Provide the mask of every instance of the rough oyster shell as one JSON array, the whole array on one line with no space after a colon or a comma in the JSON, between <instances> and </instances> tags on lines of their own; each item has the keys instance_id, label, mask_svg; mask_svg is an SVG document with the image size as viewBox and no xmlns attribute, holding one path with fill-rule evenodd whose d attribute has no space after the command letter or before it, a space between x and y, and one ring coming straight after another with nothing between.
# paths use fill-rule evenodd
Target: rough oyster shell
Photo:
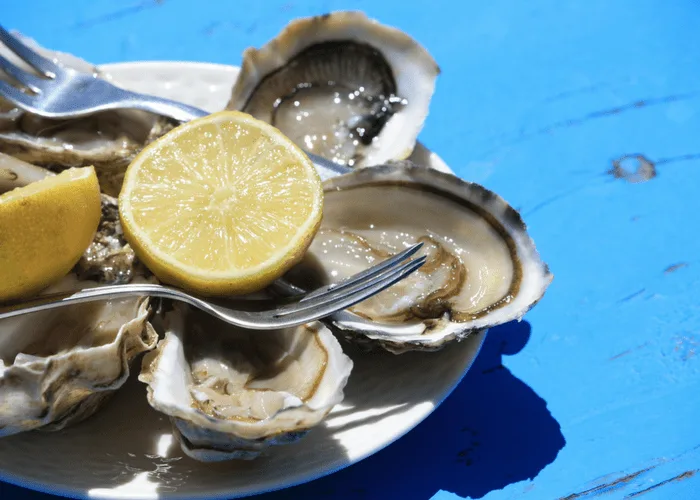
<instances>
[{"instance_id":1,"label":"rough oyster shell","mask_svg":"<svg viewBox=\"0 0 700 500\"><path fill-rule=\"evenodd\" d=\"M145 145L174 127L173 121L143 111L131 110L107 111L81 118L67 119L47 119L25 112L0 97L0 151L25 161L59 171L69 167L95 166L103 192L116 196L119 191L125 169L133 158ZM58 64L103 78L109 77L85 61L69 54L50 51L41 47L31 39L19 37L27 44L41 54ZM33 70L4 46L0 44L0 55L28 71ZM0 73L0 78L5 79L4 74Z\"/></svg>"},{"instance_id":2,"label":"rough oyster shell","mask_svg":"<svg viewBox=\"0 0 700 500\"><path fill-rule=\"evenodd\" d=\"M148 385L148 400L152 407L170 417L184 453L200 461L255 458L268 447L297 441L322 420L333 407L343 399L343 391L353 365L328 329L317 323L287 330L258 332L239 329L196 311L177 306L165 316L167 323L165 337L154 351L145 356L140 380Z\"/></svg>"},{"instance_id":3,"label":"rough oyster shell","mask_svg":"<svg viewBox=\"0 0 700 500\"><path fill-rule=\"evenodd\" d=\"M34 429L58 430L91 416L114 391L123 385L129 374L129 363L139 354L155 347L157 335L148 322L148 298L116 300L72 306L8 319L0 320L0 437ZM77 280L73 274L46 292L62 291L89 286L86 282Z\"/></svg>"},{"instance_id":4,"label":"rough oyster shell","mask_svg":"<svg viewBox=\"0 0 700 500\"><path fill-rule=\"evenodd\" d=\"M227 108L241 110L276 126L300 146L343 165L358 167L407 158L413 150L425 120L439 70L437 64L427 51L413 39L399 30L369 19L364 13L348 11L294 20L277 36L260 49L249 48L244 52L242 65Z\"/></svg>"},{"instance_id":5,"label":"rough oyster shell","mask_svg":"<svg viewBox=\"0 0 700 500\"><path fill-rule=\"evenodd\" d=\"M0 153L0 194L42 179L47 176L54 175L51 171L36 166L18 159L12 156Z\"/></svg>"},{"instance_id":6,"label":"rough oyster shell","mask_svg":"<svg viewBox=\"0 0 700 500\"><path fill-rule=\"evenodd\" d=\"M149 270L136 258L135 253L124 237L119 216L117 199L105 194L101 194L101 205L102 213L99 225L93 241L83 254L80 260L75 266L74 271L80 280L95 280L104 284L123 284L131 282L135 277L144 278L153 276Z\"/></svg>"},{"instance_id":7,"label":"rough oyster shell","mask_svg":"<svg viewBox=\"0 0 700 500\"><path fill-rule=\"evenodd\" d=\"M425 242L421 253L429 255L425 265L406 279L381 293L331 318L330 324L351 340L370 347L379 346L396 353L412 350L435 350L454 340L459 340L476 331L520 318L542 297L553 277L541 259L520 215L497 195L481 186L435 170L403 162L396 164L362 169L325 181L324 217L320 228L303 262L289 272L285 279L305 290L351 275L418 241Z\"/></svg>"}]
</instances>

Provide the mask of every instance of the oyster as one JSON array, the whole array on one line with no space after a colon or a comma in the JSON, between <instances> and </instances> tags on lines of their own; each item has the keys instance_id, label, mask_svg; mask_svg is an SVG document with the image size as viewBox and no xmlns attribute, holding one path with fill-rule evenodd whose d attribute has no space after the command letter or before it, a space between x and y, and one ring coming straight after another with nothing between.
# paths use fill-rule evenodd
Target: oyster
<instances>
[{"instance_id":1,"label":"oyster","mask_svg":"<svg viewBox=\"0 0 700 500\"><path fill-rule=\"evenodd\" d=\"M113 392L123 385L129 374L129 364L139 354L156 346L157 335L148 322L148 298L118 300L78 305L7 319L0 322L0 437L34 429L57 430L78 422L94 414ZM71 275L46 292L52 292L83 288L91 285Z\"/></svg>"},{"instance_id":2,"label":"oyster","mask_svg":"<svg viewBox=\"0 0 700 500\"><path fill-rule=\"evenodd\" d=\"M319 324L311 324L293 329L263 332L249 331L231 326L202 313L179 306L166 315L166 333L156 350L145 355L140 380L148 385L148 401L155 409L170 416L183 451L189 456L201 461L256 458L266 447L295 442L321 421L332 408L343 399L343 391L352 368L352 362L342 351L338 342L328 329Z\"/></svg>"},{"instance_id":3,"label":"oyster","mask_svg":"<svg viewBox=\"0 0 700 500\"><path fill-rule=\"evenodd\" d=\"M54 174L50 171L23 161L9 155L0 153L0 194L4 193L17 187L20 187Z\"/></svg>"},{"instance_id":4,"label":"oyster","mask_svg":"<svg viewBox=\"0 0 700 500\"><path fill-rule=\"evenodd\" d=\"M327 15L298 19L292 22L276 37L260 49L247 48L227 108L244 111L277 127L302 148L343 165L358 167L407 158L411 154L426 117L439 69L435 61L425 49L405 33L372 20L360 12L336 12Z\"/></svg>"},{"instance_id":5,"label":"oyster","mask_svg":"<svg viewBox=\"0 0 700 500\"><path fill-rule=\"evenodd\" d=\"M129 110L107 111L84 117L69 119L47 119L23 111L0 97L0 151L25 161L55 170L92 165L96 168L102 191L114 196L118 194L126 167L144 145L162 135L174 126L174 121L141 111ZM89 63L68 54L50 51L39 46L31 39L20 37L22 41L41 54L58 64L102 78L109 78ZM0 44L0 55L26 70L32 71L28 66L4 46Z\"/></svg>"},{"instance_id":6,"label":"oyster","mask_svg":"<svg viewBox=\"0 0 700 500\"><path fill-rule=\"evenodd\" d=\"M125 382L129 374L129 364L139 353L155 348L158 336L148 322L148 297L83 304L0 320L0 437L33 429L58 430L91 416L110 395ZM42 292L49 293L98 286L102 283L120 282L124 277L142 279L134 273L135 265L130 248L122 246L123 236L111 214L116 212L116 200L103 195L103 217L91 248L71 273L58 283ZM13 185L0 185L0 192L41 178L41 169L10 157L0 156L0 172L12 172ZM102 246L107 247L101 260L93 257ZM119 259L108 258L115 255L127 256Z\"/></svg>"},{"instance_id":7,"label":"oyster","mask_svg":"<svg viewBox=\"0 0 700 500\"><path fill-rule=\"evenodd\" d=\"M321 226L303 262L289 272L284 279L303 289L311 289L347 277L418 241L425 243L421 253L428 254L428 260L417 272L381 293L331 318L330 323L349 338L370 347L378 345L396 353L412 350L436 350L453 340L459 340L475 331L520 318L542 297L552 278L547 266L542 262L521 218L503 199L479 185L463 181L452 175L404 162L362 169L325 181L324 217Z\"/></svg>"}]
</instances>

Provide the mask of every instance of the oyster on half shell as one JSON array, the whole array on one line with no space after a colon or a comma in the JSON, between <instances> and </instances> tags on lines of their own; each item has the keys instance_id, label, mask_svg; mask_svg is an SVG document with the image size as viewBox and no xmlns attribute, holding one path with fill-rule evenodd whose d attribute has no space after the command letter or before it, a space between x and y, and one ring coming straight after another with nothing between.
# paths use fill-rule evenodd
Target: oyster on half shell
<instances>
[{"instance_id":1,"label":"oyster on half shell","mask_svg":"<svg viewBox=\"0 0 700 500\"><path fill-rule=\"evenodd\" d=\"M0 437L34 429L58 430L91 416L128 378L131 362L138 354L156 347L157 335L148 322L149 302L147 296L82 304L0 320ZM103 217L92 245L70 274L41 293L66 291L145 278L136 275L133 253L125 244L116 212L116 200L103 194ZM9 188L18 187L43 176L40 168L0 154L0 181L4 171L6 183L0 183L0 192Z\"/></svg>"},{"instance_id":2,"label":"oyster on half shell","mask_svg":"<svg viewBox=\"0 0 700 500\"><path fill-rule=\"evenodd\" d=\"M133 158L145 145L174 127L174 121L142 111L134 110L107 111L80 118L64 119L47 119L25 112L0 97L0 151L25 161L59 171L67 168L93 165L97 172L102 191L114 196L118 195L125 169ZM25 43L42 55L60 65L94 75L97 79L109 77L87 62L69 54L46 50L34 41L16 34ZM32 71L30 67L0 43L0 54L25 70ZM0 79L13 83L11 79L0 72Z\"/></svg>"},{"instance_id":3,"label":"oyster on half shell","mask_svg":"<svg viewBox=\"0 0 700 500\"><path fill-rule=\"evenodd\" d=\"M276 37L259 49L247 48L227 108L244 111L277 127L302 148L343 165L358 167L407 158L413 150L427 115L439 68L428 52L412 38L398 29L381 24L360 12L340 12L294 20Z\"/></svg>"},{"instance_id":4,"label":"oyster on half shell","mask_svg":"<svg viewBox=\"0 0 700 500\"><path fill-rule=\"evenodd\" d=\"M115 300L73 306L0 320L0 437L34 429L57 430L81 421L95 413L113 392L123 385L129 374L130 362L139 354L156 346L157 335L148 322L148 298ZM72 274L46 292L56 292L98 285L79 280Z\"/></svg>"},{"instance_id":5,"label":"oyster on half shell","mask_svg":"<svg viewBox=\"0 0 700 500\"><path fill-rule=\"evenodd\" d=\"M425 243L420 253L428 255L428 261L415 273L388 289L330 318L330 324L352 340L370 347L379 346L396 353L412 350L436 350L453 340L460 340L472 332L520 318L542 297L552 278L546 264L542 262L519 214L497 195L481 186L432 169L401 162L397 164L365 168L325 181L324 220L304 260L285 276L285 280L302 289L310 289L347 277L419 241Z\"/></svg>"},{"instance_id":6,"label":"oyster on half shell","mask_svg":"<svg viewBox=\"0 0 700 500\"><path fill-rule=\"evenodd\" d=\"M230 459L253 459L270 446L294 443L320 422L343 397L343 391L352 368L352 362L343 352L338 342L329 330L320 324L310 324L290 329L264 332L243 330L224 323L198 311L178 305L166 315L165 337L154 351L144 357L140 380L148 385L148 400L152 407L170 417L183 451L189 456L201 461L218 461Z\"/></svg>"}]
</instances>

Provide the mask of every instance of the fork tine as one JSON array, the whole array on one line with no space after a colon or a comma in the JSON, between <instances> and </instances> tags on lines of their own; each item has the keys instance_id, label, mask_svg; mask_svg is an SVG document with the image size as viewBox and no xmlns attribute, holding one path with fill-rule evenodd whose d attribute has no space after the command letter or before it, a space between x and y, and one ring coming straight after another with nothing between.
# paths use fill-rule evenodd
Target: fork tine
<instances>
[{"instance_id":1,"label":"fork tine","mask_svg":"<svg viewBox=\"0 0 700 500\"><path fill-rule=\"evenodd\" d=\"M0 96L8 100L19 107L26 110L30 110L34 109L31 97L25 94L5 81L0 80Z\"/></svg>"},{"instance_id":2,"label":"fork tine","mask_svg":"<svg viewBox=\"0 0 700 500\"><path fill-rule=\"evenodd\" d=\"M29 88L36 93L40 93L42 89L38 86L41 84L41 78L21 69L0 54L0 69L9 76L19 83Z\"/></svg>"},{"instance_id":3,"label":"fork tine","mask_svg":"<svg viewBox=\"0 0 700 500\"><path fill-rule=\"evenodd\" d=\"M364 286L346 294L336 296L333 301L327 302L317 308L309 309L285 315L275 315L276 318L281 318L283 322L297 323L314 321L328 316L338 311L352 306L392 286L412 273L422 266L428 257L423 256L404 264L377 281L372 281Z\"/></svg>"},{"instance_id":4,"label":"fork tine","mask_svg":"<svg viewBox=\"0 0 700 500\"><path fill-rule=\"evenodd\" d=\"M323 286L311 292L302 298L299 302L303 302L316 297L321 296L332 291L342 290L354 285L359 282L379 274L385 270L406 259L413 255L424 245L420 242L385 260L345 280L325 286Z\"/></svg>"},{"instance_id":5,"label":"fork tine","mask_svg":"<svg viewBox=\"0 0 700 500\"><path fill-rule=\"evenodd\" d=\"M41 56L32 50L7 31L4 27L0 26L0 40L11 50L18 56L42 74L53 79L60 70L58 66L51 61Z\"/></svg>"},{"instance_id":6,"label":"fork tine","mask_svg":"<svg viewBox=\"0 0 700 500\"><path fill-rule=\"evenodd\" d=\"M300 301L296 303L287 305L280 308L276 311L276 316L279 317L321 307L327 304L334 303L346 296L363 290L375 284L387 280L401 272L408 267L413 265L418 261L423 262L426 260L421 257L391 268L371 278L367 278L341 290L335 290L304 302Z\"/></svg>"}]
</instances>

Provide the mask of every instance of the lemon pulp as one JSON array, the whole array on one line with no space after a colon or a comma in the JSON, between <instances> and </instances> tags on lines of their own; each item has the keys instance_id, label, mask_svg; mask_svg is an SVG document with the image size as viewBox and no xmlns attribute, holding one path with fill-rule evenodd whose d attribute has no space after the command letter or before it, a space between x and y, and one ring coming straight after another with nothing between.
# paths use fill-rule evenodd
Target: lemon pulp
<instances>
[{"instance_id":1,"label":"lemon pulp","mask_svg":"<svg viewBox=\"0 0 700 500\"><path fill-rule=\"evenodd\" d=\"M119 199L120 216L126 237L136 253L160 280L205 295L241 294L262 289L300 260L318 229L322 215L323 193L321 181L310 160L295 144L275 128L246 114L234 111L224 111L183 124L147 146L128 167Z\"/></svg>"}]
</instances>

